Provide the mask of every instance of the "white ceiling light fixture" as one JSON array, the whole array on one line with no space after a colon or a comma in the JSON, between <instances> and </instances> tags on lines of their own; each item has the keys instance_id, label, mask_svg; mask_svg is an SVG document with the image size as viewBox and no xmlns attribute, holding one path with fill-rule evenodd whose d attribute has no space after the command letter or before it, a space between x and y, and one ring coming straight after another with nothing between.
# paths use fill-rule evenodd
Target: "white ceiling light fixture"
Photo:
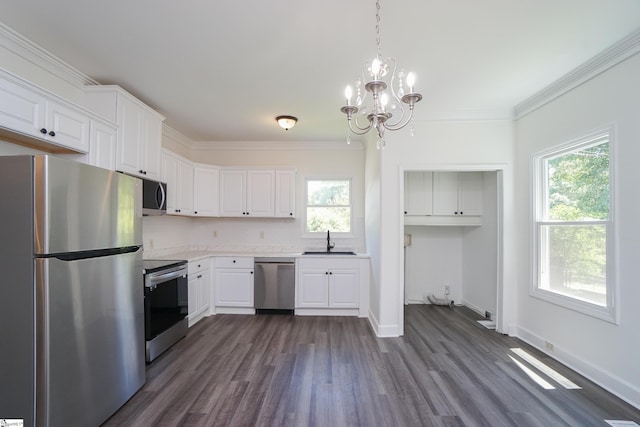
<instances>
[{"instance_id":1,"label":"white ceiling light fixture","mask_svg":"<svg viewBox=\"0 0 640 427\"><path fill-rule=\"evenodd\" d=\"M279 126L283 128L286 131L294 127L298 120L296 117L288 115L281 115L276 117L276 121L278 122Z\"/></svg>"},{"instance_id":2,"label":"white ceiling light fixture","mask_svg":"<svg viewBox=\"0 0 640 427\"><path fill-rule=\"evenodd\" d=\"M351 86L346 86L345 93L347 104L339 110L346 114L349 128L355 135L363 135L374 127L378 133L377 148L384 148L385 144L384 135L385 130L395 131L403 128L412 121L414 105L422 99L422 95L414 91L415 77L413 73L408 73L402 68L398 68L397 61L392 57L383 59L380 46L380 1L376 0L376 43L377 53L375 58L370 62L366 63L361 72L362 76L357 78L355 84L355 104L351 104L351 99L354 94ZM367 99L367 94L371 95L374 104L370 107L364 106ZM358 121L359 116L365 116L369 124L361 125ZM409 133L413 136L414 128L412 123ZM349 135L346 143L351 143ZM409 105L407 110L403 104Z\"/></svg>"}]
</instances>

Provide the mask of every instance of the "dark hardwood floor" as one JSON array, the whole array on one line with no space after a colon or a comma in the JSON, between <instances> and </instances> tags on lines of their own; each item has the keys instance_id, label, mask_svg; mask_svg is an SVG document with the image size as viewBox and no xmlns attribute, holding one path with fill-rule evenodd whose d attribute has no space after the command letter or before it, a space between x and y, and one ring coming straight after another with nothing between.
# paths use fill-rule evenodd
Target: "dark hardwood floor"
<instances>
[{"instance_id":1,"label":"dark hardwood floor","mask_svg":"<svg viewBox=\"0 0 640 427\"><path fill-rule=\"evenodd\" d=\"M366 320L350 317L298 317L282 315L217 315L206 318L190 329L188 336L147 367L147 383L131 400L107 421L104 426L489 426L607 426L605 419L640 421L640 412L574 372L520 341L484 328L476 322L477 316L465 307L406 306L404 337L377 339ZM512 350L519 347L581 388L568 390ZM515 361L536 372L555 388L545 389L532 380Z\"/></svg>"}]
</instances>

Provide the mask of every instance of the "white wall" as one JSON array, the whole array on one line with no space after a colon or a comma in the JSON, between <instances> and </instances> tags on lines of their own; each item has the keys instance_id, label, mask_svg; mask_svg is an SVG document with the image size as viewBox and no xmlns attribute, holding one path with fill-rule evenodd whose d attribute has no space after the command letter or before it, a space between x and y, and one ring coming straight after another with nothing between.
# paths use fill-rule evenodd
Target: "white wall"
<instances>
[{"instance_id":1,"label":"white wall","mask_svg":"<svg viewBox=\"0 0 640 427\"><path fill-rule=\"evenodd\" d=\"M497 191L499 185L496 172L483 172L483 222L481 227L464 227L463 234L462 274L463 278L462 284L463 304L482 314L487 310L495 316L497 307L498 253L498 196Z\"/></svg>"},{"instance_id":2,"label":"white wall","mask_svg":"<svg viewBox=\"0 0 640 427\"><path fill-rule=\"evenodd\" d=\"M390 132L386 133L387 144L381 155L381 218L380 313L378 334L383 330L390 335L403 333L403 264L402 260L403 226L401 195L401 182L404 170L494 170L502 168L505 182L512 180L513 144L513 125L511 121L501 121L449 122L416 122L416 135L412 137L402 131L396 133ZM506 269L500 273L505 276L505 298L515 307L515 296L513 290L508 288L514 286L513 269ZM503 313L501 329L506 329L506 325L515 322L515 310L511 308ZM505 211L510 211L513 200L510 186L505 186ZM505 250L505 267L513 264L514 252ZM512 239L511 223L505 221L505 226L509 232L504 234Z\"/></svg>"},{"instance_id":3,"label":"white wall","mask_svg":"<svg viewBox=\"0 0 640 427\"><path fill-rule=\"evenodd\" d=\"M449 297L457 303L461 303L463 284L463 227L451 226L405 226L405 233L410 234L412 238L411 245L405 248L405 299L409 304L426 302L426 294L432 294L443 299L445 292L445 286L449 286L451 293Z\"/></svg>"},{"instance_id":4,"label":"white wall","mask_svg":"<svg viewBox=\"0 0 640 427\"><path fill-rule=\"evenodd\" d=\"M517 335L541 347L546 340L555 346L552 354L634 404L640 408L640 371L638 364L640 357L640 312L638 305L640 298L638 251L640 247L640 199L638 195L640 147L640 53L623 62L522 118L517 122L516 203L518 254L518 300ZM544 149L582 136L610 125L614 126L616 212L614 218L617 229L617 278L618 282L620 323L616 325L557 306L530 296L529 290L532 274L532 262L530 225L531 189L529 184L531 155Z\"/></svg>"}]
</instances>

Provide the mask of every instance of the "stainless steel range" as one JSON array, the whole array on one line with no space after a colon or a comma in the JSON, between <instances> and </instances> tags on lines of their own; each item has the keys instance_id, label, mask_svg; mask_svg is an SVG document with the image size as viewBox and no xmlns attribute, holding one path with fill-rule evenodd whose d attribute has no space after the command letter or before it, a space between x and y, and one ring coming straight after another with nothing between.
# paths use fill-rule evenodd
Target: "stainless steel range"
<instances>
[{"instance_id":1,"label":"stainless steel range","mask_svg":"<svg viewBox=\"0 0 640 427\"><path fill-rule=\"evenodd\" d=\"M146 361L151 362L179 340L185 336L188 328L188 277L187 262L183 260L143 260L144 284L145 339L146 343Z\"/></svg>"}]
</instances>

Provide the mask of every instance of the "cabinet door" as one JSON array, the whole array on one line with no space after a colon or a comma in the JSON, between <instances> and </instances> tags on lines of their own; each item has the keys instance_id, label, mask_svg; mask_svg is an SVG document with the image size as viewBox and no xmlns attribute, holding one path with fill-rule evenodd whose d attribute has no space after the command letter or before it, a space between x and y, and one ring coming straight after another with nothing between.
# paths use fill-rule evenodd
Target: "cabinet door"
<instances>
[{"instance_id":1,"label":"cabinet door","mask_svg":"<svg viewBox=\"0 0 640 427\"><path fill-rule=\"evenodd\" d=\"M248 216L259 217L273 217L275 204L274 199L274 190L275 174L273 170L249 170L247 173L247 199L246 208Z\"/></svg>"},{"instance_id":2,"label":"cabinet door","mask_svg":"<svg viewBox=\"0 0 640 427\"><path fill-rule=\"evenodd\" d=\"M483 172L460 172L458 177L459 183L459 197L458 204L461 215L482 215L483 211Z\"/></svg>"},{"instance_id":3,"label":"cabinet door","mask_svg":"<svg viewBox=\"0 0 640 427\"><path fill-rule=\"evenodd\" d=\"M197 313L204 313L208 312L210 304L210 275L209 270L200 272L197 277L198 283L197 292L198 290L197 299Z\"/></svg>"},{"instance_id":4,"label":"cabinet door","mask_svg":"<svg viewBox=\"0 0 640 427\"><path fill-rule=\"evenodd\" d=\"M159 180L161 175L161 155L162 133L162 121L150 113L146 111L143 116L143 131L144 137L141 146L141 160L143 167L145 177L154 180Z\"/></svg>"},{"instance_id":5,"label":"cabinet door","mask_svg":"<svg viewBox=\"0 0 640 427\"><path fill-rule=\"evenodd\" d=\"M46 127L49 131L47 139L54 144L70 148L76 151L85 153L89 152L90 119L87 115L76 109L48 99L46 103L47 114Z\"/></svg>"},{"instance_id":6,"label":"cabinet door","mask_svg":"<svg viewBox=\"0 0 640 427\"><path fill-rule=\"evenodd\" d=\"M166 196L167 204L167 214L179 214L178 199L178 193L179 189L178 180L178 159L174 156L163 151L162 156L162 179L167 185L167 192Z\"/></svg>"},{"instance_id":7,"label":"cabinet door","mask_svg":"<svg viewBox=\"0 0 640 427\"><path fill-rule=\"evenodd\" d=\"M201 216L218 216L219 176L219 169L215 167L196 165L194 171L194 215Z\"/></svg>"},{"instance_id":8,"label":"cabinet door","mask_svg":"<svg viewBox=\"0 0 640 427\"><path fill-rule=\"evenodd\" d=\"M177 196L178 200L178 209L182 215L191 215L193 212L193 188L194 184L193 169L193 165L189 162L178 159L177 169L178 167L178 192Z\"/></svg>"},{"instance_id":9,"label":"cabinet door","mask_svg":"<svg viewBox=\"0 0 640 427\"><path fill-rule=\"evenodd\" d=\"M144 169L141 161L142 151L141 147L143 136L144 111L134 103L119 94L117 98L118 106L118 118L119 130L118 137L117 170L140 176L144 176Z\"/></svg>"},{"instance_id":10,"label":"cabinet door","mask_svg":"<svg viewBox=\"0 0 640 427\"><path fill-rule=\"evenodd\" d=\"M295 171L291 170L275 170L275 217L286 217L291 218L295 217Z\"/></svg>"},{"instance_id":11,"label":"cabinet door","mask_svg":"<svg viewBox=\"0 0 640 427\"><path fill-rule=\"evenodd\" d=\"M458 208L458 172L433 172L433 215L457 215L459 211Z\"/></svg>"},{"instance_id":12,"label":"cabinet door","mask_svg":"<svg viewBox=\"0 0 640 427\"><path fill-rule=\"evenodd\" d=\"M432 198L433 185L432 172L411 171L405 173L405 207L404 211L405 215L432 215L433 211Z\"/></svg>"},{"instance_id":13,"label":"cabinet door","mask_svg":"<svg viewBox=\"0 0 640 427\"><path fill-rule=\"evenodd\" d=\"M216 269L216 305L230 307L254 307L253 279L253 271L245 269Z\"/></svg>"},{"instance_id":14,"label":"cabinet door","mask_svg":"<svg viewBox=\"0 0 640 427\"><path fill-rule=\"evenodd\" d=\"M220 170L220 216L246 216L246 174L245 170Z\"/></svg>"},{"instance_id":15,"label":"cabinet door","mask_svg":"<svg viewBox=\"0 0 640 427\"><path fill-rule=\"evenodd\" d=\"M298 278L299 280L297 296L297 307L304 308L324 308L329 307L328 270L324 269L300 269Z\"/></svg>"},{"instance_id":16,"label":"cabinet door","mask_svg":"<svg viewBox=\"0 0 640 427\"><path fill-rule=\"evenodd\" d=\"M45 137L39 130L44 128L45 122L45 99L41 95L6 80L0 78L0 126L33 136L40 138Z\"/></svg>"},{"instance_id":17,"label":"cabinet door","mask_svg":"<svg viewBox=\"0 0 640 427\"><path fill-rule=\"evenodd\" d=\"M91 120L90 129L89 163L95 166L101 167L106 169L115 170L116 166L116 158L117 128L112 126L95 120Z\"/></svg>"},{"instance_id":18,"label":"cabinet door","mask_svg":"<svg viewBox=\"0 0 640 427\"><path fill-rule=\"evenodd\" d=\"M333 269L329 271L329 308L359 308L359 295L360 291L359 280L359 274L358 270L339 270Z\"/></svg>"},{"instance_id":19,"label":"cabinet door","mask_svg":"<svg viewBox=\"0 0 640 427\"><path fill-rule=\"evenodd\" d=\"M197 276L193 275L194 276L189 276L188 283L188 316L189 320L193 319L197 313L197 309L198 281Z\"/></svg>"}]
</instances>

